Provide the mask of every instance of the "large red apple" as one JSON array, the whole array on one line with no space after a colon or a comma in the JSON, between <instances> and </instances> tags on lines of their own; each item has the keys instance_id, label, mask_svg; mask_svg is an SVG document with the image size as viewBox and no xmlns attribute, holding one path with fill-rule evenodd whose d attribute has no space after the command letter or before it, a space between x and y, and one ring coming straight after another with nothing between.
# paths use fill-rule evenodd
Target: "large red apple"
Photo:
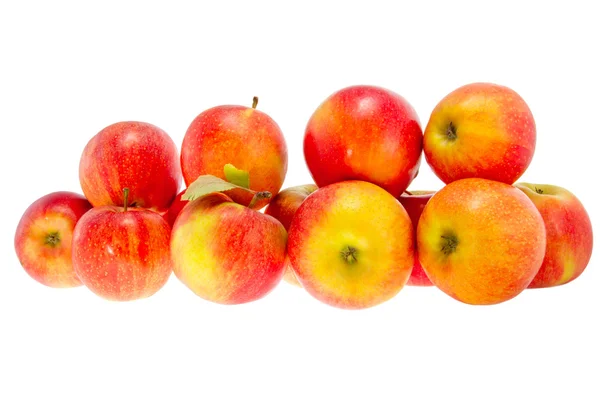
<instances>
[{"instance_id":1,"label":"large red apple","mask_svg":"<svg viewBox=\"0 0 600 400\"><path fill-rule=\"evenodd\" d=\"M223 193L211 193L193 200L181 210L172 229L171 248L174 272L178 279L199 296L207 300L222 304L240 304L260 299L272 290L281 280L283 273L287 235L284 227L274 218L234 202Z\"/></svg>"},{"instance_id":2,"label":"large red apple","mask_svg":"<svg viewBox=\"0 0 600 400\"><path fill-rule=\"evenodd\" d=\"M123 187L130 188L129 202L131 206L150 208L160 211L167 209L177 194L181 180L181 172L176 144L164 131L153 125L142 122L119 122L104 128L89 141L82 154L79 167L79 177L84 194L93 206L112 205L123 206Z\"/></svg>"},{"instance_id":3,"label":"large red apple","mask_svg":"<svg viewBox=\"0 0 600 400\"><path fill-rule=\"evenodd\" d=\"M550 287L564 284L572 281L582 274L590 260L593 246L593 237L591 221L583 205L575 195L566 189L558 186L541 184L519 183L514 185L528 196L541 214L546 228L546 249L543 263L539 271L529 286L533 288Z\"/></svg>"},{"instance_id":4,"label":"large red apple","mask_svg":"<svg viewBox=\"0 0 600 400\"><path fill-rule=\"evenodd\" d=\"M414 239L411 221L401 204L390 194L376 185L361 181L344 181L321 188L312 194L301 204L293 218L289 231L288 254L296 276L306 291L322 302L339 308L356 309L374 306L390 299L401 290L409 278L414 262Z\"/></svg>"},{"instance_id":5,"label":"large red apple","mask_svg":"<svg viewBox=\"0 0 600 400\"><path fill-rule=\"evenodd\" d=\"M99 296L109 300L127 301L149 297L159 290L167 282L172 270L169 247L170 227L164 218L156 212L144 209L127 207L128 195L124 194L124 207L110 206L95 207L82 217L76 227L73 236L73 265L78 277L93 292Z\"/></svg>"},{"instance_id":6,"label":"large red apple","mask_svg":"<svg viewBox=\"0 0 600 400\"><path fill-rule=\"evenodd\" d=\"M430 198L434 195L435 191L416 191L412 190L402 194L399 199L400 203L403 205L409 216L413 225L413 230L416 235L418 224L422 212ZM433 286L433 284L424 271L418 259L418 252L415 247L415 260L411 275L406 285L415 286Z\"/></svg>"},{"instance_id":7,"label":"large red apple","mask_svg":"<svg viewBox=\"0 0 600 400\"><path fill-rule=\"evenodd\" d=\"M484 178L512 184L525 172L533 157L536 141L536 128L533 116L527 104L517 93L508 87L487 83L474 83L456 89L441 100L434 109L425 130L423 147L426 160L436 175L446 183L465 178Z\"/></svg>"},{"instance_id":8,"label":"large red apple","mask_svg":"<svg viewBox=\"0 0 600 400\"><path fill-rule=\"evenodd\" d=\"M271 117L255 108L257 100L256 97L253 106L249 107L233 105L224 105L211 108L198 115L191 123L185 135L181 149L181 165L184 179L187 187L201 175L212 175L225 180L224 166L229 163L239 170L246 171L249 176L249 188L257 192L268 192L275 194L279 192L285 178L288 160L287 149L284 137L278 125ZM253 197L248 191L231 190L226 194L241 205L249 205ZM252 208L259 209L268 203L268 200L256 203Z\"/></svg>"},{"instance_id":9,"label":"large red apple","mask_svg":"<svg viewBox=\"0 0 600 400\"><path fill-rule=\"evenodd\" d=\"M416 175L419 167L422 147L422 132L417 114L410 104L401 96L389 90L372 86L351 86L334 93L323 102L312 115L306 128L304 140L304 153L307 165L314 180L319 187L346 180L358 180L367 181L381 186L395 197L399 197Z\"/></svg>"},{"instance_id":10,"label":"large red apple","mask_svg":"<svg viewBox=\"0 0 600 400\"><path fill-rule=\"evenodd\" d=\"M287 232L289 230L292 219L297 210L305 199L312 193L317 190L317 186L312 184L306 184L287 188L278 193L271 201L265 210L265 214L272 216L282 223ZM290 284L300 287L301 285L294 274L289 261L289 257L286 256L286 265L283 279Z\"/></svg>"},{"instance_id":11,"label":"large red apple","mask_svg":"<svg viewBox=\"0 0 600 400\"><path fill-rule=\"evenodd\" d=\"M92 206L82 195L63 191L51 193L42 197L31 204L24 213L17 227L14 240L15 249L19 260L24 269L32 278L45 285L59 288L80 286L81 282L75 273L72 263L71 254L73 231L77 222Z\"/></svg>"},{"instance_id":12,"label":"large red apple","mask_svg":"<svg viewBox=\"0 0 600 400\"><path fill-rule=\"evenodd\" d=\"M426 205L420 218L417 230L417 246L420 262L432 282L445 293L464 303L473 304L495 304L511 299L526 289L542 265L546 243L546 234L543 219L531 200L517 188L500 182L477 178L467 178L450 183L435 194Z\"/></svg>"}]
</instances>

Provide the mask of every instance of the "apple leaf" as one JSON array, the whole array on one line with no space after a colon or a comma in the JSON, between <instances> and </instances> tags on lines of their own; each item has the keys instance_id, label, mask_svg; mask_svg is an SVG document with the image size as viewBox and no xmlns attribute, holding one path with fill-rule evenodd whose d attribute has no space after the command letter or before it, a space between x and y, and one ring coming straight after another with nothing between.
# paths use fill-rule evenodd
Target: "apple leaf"
<instances>
[{"instance_id":1,"label":"apple leaf","mask_svg":"<svg viewBox=\"0 0 600 400\"><path fill-rule=\"evenodd\" d=\"M248 189L214 176L212 175L201 175L194 182L189 185L182 197L182 200L188 200L190 201L211 193L227 191L233 189L241 189L254 194L254 192Z\"/></svg>"},{"instance_id":2,"label":"apple leaf","mask_svg":"<svg viewBox=\"0 0 600 400\"><path fill-rule=\"evenodd\" d=\"M246 170L237 169L233 164L226 164L224 167L224 174L227 181L240 187L244 188L249 189L250 185L249 174Z\"/></svg>"}]
</instances>

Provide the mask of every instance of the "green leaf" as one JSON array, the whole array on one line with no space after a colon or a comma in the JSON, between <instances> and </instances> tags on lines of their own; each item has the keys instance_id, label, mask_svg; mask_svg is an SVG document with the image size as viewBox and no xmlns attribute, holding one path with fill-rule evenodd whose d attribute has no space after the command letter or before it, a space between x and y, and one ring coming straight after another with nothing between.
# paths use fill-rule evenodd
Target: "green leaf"
<instances>
[{"instance_id":1,"label":"green leaf","mask_svg":"<svg viewBox=\"0 0 600 400\"><path fill-rule=\"evenodd\" d=\"M227 181L241 187L248 189L250 188L249 174L247 171L238 169L232 164L226 164L224 167L224 174Z\"/></svg>"},{"instance_id":2,"label":"green leaf","mask_svg":"<svg viewBox=\"0 0 600 400\"><path fill-rule=\"evenodd\" d=\"M255 193L248 189L226 181L212 175L201 175L194 182L189 185L181 199L190 201L211 193L227 191L233 189L241 189L253 193Z\"/></svg>"}]
</instances>

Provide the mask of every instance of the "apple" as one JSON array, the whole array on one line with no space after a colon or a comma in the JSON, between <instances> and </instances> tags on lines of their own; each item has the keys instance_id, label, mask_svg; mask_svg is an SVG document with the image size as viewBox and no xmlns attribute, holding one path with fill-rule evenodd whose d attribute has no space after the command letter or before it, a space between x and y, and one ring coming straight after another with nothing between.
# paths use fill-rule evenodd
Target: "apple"
<instances>
[{"instance_id":1,"label":"apple","mask_svg":"<svg viewBox=\"0 0 600 400\"><path fill-rule=\"evenodd\" d=\"M436 175L446 183L465 178L483 178L512 184L525 172L533 157L536 141L536 125L532 114L527 104L516 92L507 87L489 83L473 83L461 87L450 93L439 102L432 112L424 133L423 148L426 160Z\"/></svg>"},{"instance_id":2,"label":"apple","mask_svg":"<svg viewBox=\"0 0 600 400\"><path fill-rule=\"evenodd\" d=\"M265 214L272 216L282 223L287 232L288 231L293 217L302 202L312 193L317 190L317 186L313 184L306 184L287 188L276 195L271 201L265 210ZM296 286L301 287L290 266L289 257L286 256L285 266L283 278L287 282Z\"/></svg>"},{"instance_id":3,"label":"apple","mask_svg":"<svg viewBox=\"0 0 600 400\"><path fill-rule=\"evenodd\" d=\"M179 193L177 195L172 203L164 215L165 218L171 227L173 226L176 219L183 207L188 204L188 200L183 200L182 197L185 194L186 188Z\"/></svg>"},{"instance_id":4,"label":"apple","mask_svg":"<svg viewBox=\"0 0 600 400\"><path fill-rule=\"evenodd\" d=\"M92 206L82 195L70 192L62 191L48 194L33 202L26 210L20 220L17 227L14 240L14 245L18 259L26 272L35 280L49 287L61 288L81 286L81 282L75 273L71 258L71 252L73 231L77 222Z\"/></svg>"},{"instance_id":5,"label":"apple","mask_svg":"<svg viewBox=\"0 0 600 400\"><path fill-rule=\"evenodd\" d=\"M142 122L118 122L103 129L88 142L80 159L79 172L80 183L86 197L94 207L106 205L123 206L123 190L125 186L130 189L130 206L154 209L158 211L167 209L177 194L181 180L181 172L176 144L164 131L153 125Z\"/></svg>"},{"instance_id":6,"label":"apple","mask_svg":"<svg viewBox=\"0 0 600 400\"><path fill-rule=\"evenodd\" d=\"M249 188L257 192L264 191L277 194L283 183L287 170L288 159L287 148L284 137L277 123L268 115L256 109L258 99L255 97L252 107L232 105L224 105L211 108L198 115L191 123L184 137L181 149L181 166L185 183L187 187L201 175L211 175L225 179L224 166L230 164L241 170L246 171L250 177ZM243 205L249 205L253 198L249 192L232 190L226 194L235 201ZM268 203L268 198L256 203L253 208L260 209Z\"/></svg>"},{"instance_id":7,"label":"apple","mask_svg":"<svg viewBox=\"0 0 600 400\"><path fill-rule=\"evenodd\" d=\"M124 189L124 207L110 206L95 207L84 215L76 225L73 236L73 249L72 253L73 265L76 273L86 287L99 296L108 300L127 301L149 297L158 291L167 282L172 270L169 248L170 228L165 219L156 212L145 209L128 207L128 189Z\"/></svg>"},{"instance_id":8,"label":"apple","mask_svg":"<svg viewBox=\"0 0 600 400\"><path fill-rule=\"evenodd\" d=\"M425 206L429 200L435 193L435 191L413 191L408 192L406 191L399 198L400 203L403 205L409 216L413 225L413 230L416 238L416 233L419 219ZM419 262L417 249L415 247L415 259L413 268L409 279L406 285L415 286L433 286L433 284L426 274Z\"/></svg>"},{"instance_id":9,"label":"apple","mask_svg":"<svg viewBox=\"0 0 600 400\"><path fill-rule=\"evenodd\" d=\"M364 181L344 181L323 187L312 194L301 204L293 218L289 231L288 253L293 270L303 287L315 298L332 306L348 309L359 309L374 306L392 298L401 290L409 278L414 262L414 241L412 224L408 215L397 199L380 187Z\"/></svg>"},{"instance_id":10,"label":"apple","mask_svg":"<svg viewBox=\"0 0 600 400\"><path fill-rule=\"evenodd\" d=\"M539 288L557 286L570 282L582 274L590 260L593 246L593 237L591 221L583 205L576 196L566 189L558 186L542 184L518 183L514 185L528 196L537 208L544 220L546 231L546 245L545 256L541 268L529 286L531 288Z\"/></svg>"},{"instance_id":11,"label":"apple","mask_svg":"<svg viewBox=\"0 0 600 400\"><path fill-rule=\"evenodd\" d=\"M470 304L495 304L514 298L528 286L542 265L546 243L546 233L542 217L530 199L518 189L505 183L478 178L468 178L450 183L435 194L426 205L420 218L417 230L417 245L419 260L431 281L444 292L458 300Z\"/></svg>"},{"instance_id":12,"label":"apple","mask_svg":"<svg viewBox=\"0 0 600 400\"><path fill-rule=\"evenodd\" d=\"M372 86L351 86L335 92L324 101L311 116L307 125L304 138L304 153L307 165L314 180L319 187L346 180L359 180L371 182L385 189L395 197L399 197L418 173L422 147L422 132L417 114L410 104L402 96L383 88Z\"/></svg>"},{"instance_id":13,"label":"apple","mask_svg":"<svg viewBox=\"0 0 600 400\"><path fill-rule=\"evenodd\" d=\"M272 290L283 277L287 234L282 224L274 218L237 203L223 193L211 193L193 200L181 210L173 226L170 246L172 255L174 272L178 279L201 298L220 304L240 304L260 299Z\"/></svg>"}]
</instances>

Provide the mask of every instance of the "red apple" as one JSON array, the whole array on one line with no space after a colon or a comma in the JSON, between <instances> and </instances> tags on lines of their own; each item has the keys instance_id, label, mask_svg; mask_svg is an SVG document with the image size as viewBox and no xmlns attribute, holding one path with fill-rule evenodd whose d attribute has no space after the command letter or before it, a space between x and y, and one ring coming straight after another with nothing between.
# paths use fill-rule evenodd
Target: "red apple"
<instances>
[{"instance_id":1,"label":"red apple","mask_svg":"<svg viewBox=\"0 0 600 400\"><path fill-rule=\"evenodd\" d=\"M267 191L273 194L278 193L283 183L287 171L288 155L284 137L277 123L266 114L256 109L257 98L252 107L224 105L211 108L198 115L191 123L185 135L181 150L181 165L186 187L202 175L212 175L225 180L224 165L229 164L249 173L249 188L257 192ZM253 197L248 191L231 190L226 194L235 201L243 205L249 205ZM268 199L257 203L252 207L259 210L268 203Z\"/></svg>"},{"instance_id":2,"label":"red apple","mask_svg":"<svg viewBox=\"0 0 600 400\"><path fill-rule=\"evenodd\" d=\"M524 192L532 201L542 216L546 229L546 248L544 260L539 271L528 287L533 288L538 288L556 286L570 282L579 277L590 261L593 245L593 237L591 221L583 205L576 196L569 191L559 186L540 184L518 183L513 185Z\"/></svg>"},{"instance_id":3,"label":"red apple","mask_svg":"<svg viewBox=\"0 0 600 400\"><path fill-rule=\"evenodd\" d=\"M124 194L124 207L110 206L95 207L82 217L76 227L73 236L73 264L75 271L85 286L100 297L110 300L126 301L149 297L158 291L167 281L172 270L169 247L170 227L163 217L157 213L146 209L127 207L128 195Z\"/></svg>"},{"instance_id":4,"label":"red apple","mask_svg":"<svg viewBox=\"0 0 600 400\"><path fill-rule=\"evenodd\" d=\"M420 218L417 230L417 246L420 262L432 282L449 296L468 304L496 304L514 298L528 286L542 265L546 243L546 235L543 219L531 200L515 187L500 182L477 178L469 178L452 182L436 193L427 204Z\"/></svg>"},{"instance_id":5,"label":"red apple","mask_svg":"<svg viewBox=\"0 0 600 400\"><path fill-rule=\"evenodd\" d=\"M177 195L171 205L167 211L164 215L165 218L171 227L173 226L176 219L179 214L185 205L186 205L190 202L181 198L185 194L186 188Z\"/></svg>"},{"instance_id":6,"label":"red apple","mask_svg":"<svg viewBox=\"0 0 600 400\"><path fill-rule=\"evenodd\" d=\"M271 200L264 213L272 216L282 223L287 232L288 231L293 217L303 201L312 193L317 190L317 186L312 184L305 184L307 185L296 186L284 189ZM302 287L294 274L289 261L289 257L286 256L285 267L283 278L286 282L296 286Z\"/></svg>"},{"instance_id":7,"label":"red apple","mask_svg":"<svg viewBox=\"0 0 600 400\"><path fill-rule=\"evenodd\" d=\"M416 235L418 224L422 212L430 198L434 195L435 191L410 191L402 194L399 199L400 203L403 205L411 220L415 237ZM433 286L433 284L424 271L418 259L418 254L415 241L415 260L411 275L406 285L417 286Z\"/></svg>"},{"instance_id":8,"label":"red apple","mask_svg":"<svg viewBox=\"0 0 600 400\"><path fill-rule=\"evenodd\" d=\"M371 183L360 181L344 181L321 188L312 194L301 204L293 218L289 231L288 254L296 276L308 293L326 304L345 309L359 309L375 306L392 298L403 288L409 277L414 263L414 239L411 221L401 204L385 190Z\"/></svg>"},{"instance_id":9,"label":"red apple","mask_svg":"<svg viewBox=\"0 0 600 400\"><path fill-rule=\"evenodd\" d=\"M319 187L344 180L359 180L371 182L384 188L396 198L400 196L417 174L420 163L422 144L422 132L417 114L410 104L400 95L382 88L370 86L353 86L341 90L328 97L317 109L311 117L306 128L304 140L304 153L307 165L314 180Z\"/></svg>"},{"instance_id":10,"label":"red apple","mask_svg":"<svg viewBox=\"0 0 600 400\"><path fill-rule=\"evenodd\" d=\"M122 190L125 186L130 189L129 201L131 206L163 210L167 209L177 194L181 179L181 172L176 145L164 131L153 125L142 122L119 122L104 128L89 141L82 154L79 167L80 182L85 195L94 207L105 205L123 206L123 195Z\"/></svg>"},{"instance_id":11,"label":"red apple","mask_svg":"<svg viewBox=\"0 0 600 400\"><path fill-rule=\"evenodd\" d=\"M73 231L77 222L92 206L82 195L66 191L56 192L44 196L32 203L26 210L18 224L14 240L14 244L18 259L25 270L32 278L45 285L58 288L80 286L81 282L74 271L71 258L71 254Z\"/></svg>"},{"instance_id":12,"label":"red apple","mask_svg":"<svg viewBox=\"0 0 600 400\"><path fill-rule=\"evenodd\" d=\"M457 89L441 100L433 111L424 133L423 147L426 160L436 175L446 183L465 178L484 178L511 184L515 182L526 170L533 157L536 141L536 128L533 116L525 101L514 91L508 87L487 83L473 83Z\"/></svg>"},{"instance_id":13,"label":"red apple","mask_svg":"<svg viewBox=\"0 0 600 400\"><path fill-rule=\"evenodd\" d=\"M287 235L284 227L274 218L236 203L223 193L211 193L195 199L183 208L176 220L172 230L171 245L174 272L178 279L200 297L213 302L223 304L240 304L260 299L272 290L281 280L283 273Z\"/></svg>"}]
</instances>

